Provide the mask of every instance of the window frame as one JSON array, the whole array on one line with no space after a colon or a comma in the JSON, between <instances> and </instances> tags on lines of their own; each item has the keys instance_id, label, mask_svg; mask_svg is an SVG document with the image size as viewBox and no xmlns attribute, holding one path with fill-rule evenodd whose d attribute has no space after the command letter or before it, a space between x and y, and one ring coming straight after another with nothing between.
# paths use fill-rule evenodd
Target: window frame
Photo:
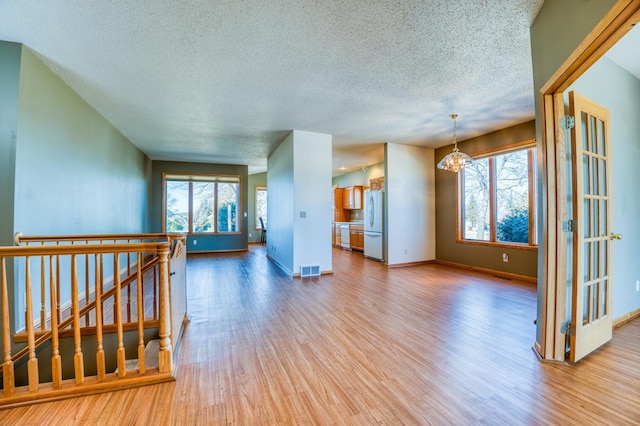
<instances>
[{"instance_id":1,"label":"window frame","mask_svg":"<svg viewBox=\"0 0 640 426\"><path fill-rule=\"evenodd\" d=\"M180 173L182 172L162 172L162 229L166 232L170 232L166 230L167 222L167 181L181 181L189 183L188 196L188 231L176 231L187 235L210 236L235 235L242 234L242 175L230 174ZM236 210L236 231L218 231L218 213L217 209L214 210L215 220L214 218L215 227L214 231L208 232L193 232L193 182L218 183L233 183L238 185L237 203ZM214 205L217 206L218 192L218 188L216 184Z\"/></svg>"},{"instance_id":2,"label":"window frame","mask_svg":"<svg viewBox=\"0 0 640 426\"><path fill-rule=\"evenodd\" d=\"M464 170L457 174L456 181L456 243L529 250L537 250L538 246L536 230L536 183L537 179L536 158L536 146L535 139L531 139L497 148L470 154L473 159L489 159L489 207L490 211L489 228L489 241L464 238L465 214L465 199L463 177L464 179ZM497 241L497 180L495 168L495 157L500 155L523 150L527 150L528 176L528 200L529 204L528 231L529 241L526 243Z\"/></svg>"},{"instance_id":3,"label":"window frame","mask_svg":"<svg viewBox=\"0 0 640 426\"><path fill-rule=\"evenodd\" d=\"M258 207L258 192L261 191L267 191L267 186L265 185L257 185L255 186L254 195L254 218L255 230L260 230L262 229L258 223L259 222ZM266 223L265 226L266 228Z\"/></svg>"}]
</instances>

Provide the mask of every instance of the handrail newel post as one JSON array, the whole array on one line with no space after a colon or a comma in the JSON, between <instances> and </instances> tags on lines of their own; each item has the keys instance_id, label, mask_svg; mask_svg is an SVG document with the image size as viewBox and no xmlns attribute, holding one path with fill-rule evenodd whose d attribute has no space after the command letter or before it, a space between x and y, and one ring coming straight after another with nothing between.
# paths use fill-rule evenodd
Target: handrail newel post
<instances>
[{"instance_id":1,"label":"handrail newel post","mask_svg":"<svg viewBox=\"0 0 640 426\"><path fill-rule=\"evenodd\" d=\"M168 372L173 374L172 344L170 339L171 331L170 295L168 266L169 248L168 243L158 244L159 262L159 294L160 298L159 321L159 372L164 373Z\"/></svg>"}]
</instances>

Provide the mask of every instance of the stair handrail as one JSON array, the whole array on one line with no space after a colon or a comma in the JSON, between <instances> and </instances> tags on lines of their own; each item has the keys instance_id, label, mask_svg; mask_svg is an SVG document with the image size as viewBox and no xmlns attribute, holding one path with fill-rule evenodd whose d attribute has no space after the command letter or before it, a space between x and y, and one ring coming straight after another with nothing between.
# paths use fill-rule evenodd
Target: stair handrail
<instances>
[{"instance_id":1,"label":"stair handrail","mask_svg":"<svg viewBox=\"0 0 640 426\"><path fill-rule=\"evenodd\" d=\"M48 242L56 243L60 242L89 241L125 241L138 240L142 241L155 240L164 240L170 242L177 240L184 240L187 236L182 233L132 233L114 234L60 235L48 235L44 236L32 235L26 236L19 231L14 234L14 244L17 246L35 242L39 242L43 243Z\"/></svg>"},{"instance_id":2,"label":"stair handrail","mask_svg":"<svg viewBox=\"0 0 640 426\"><path fill-rule=\"evenodd\" d=\"M146 252L159 251L162 249L170 249L169 242L154 242L146 243L142 243L121 243L70 245L29 246L24 245L8 247L9 246L0 246L0 257L41 256L74 255L119 253L136 252Z\"/></svg>"}]
</instances>

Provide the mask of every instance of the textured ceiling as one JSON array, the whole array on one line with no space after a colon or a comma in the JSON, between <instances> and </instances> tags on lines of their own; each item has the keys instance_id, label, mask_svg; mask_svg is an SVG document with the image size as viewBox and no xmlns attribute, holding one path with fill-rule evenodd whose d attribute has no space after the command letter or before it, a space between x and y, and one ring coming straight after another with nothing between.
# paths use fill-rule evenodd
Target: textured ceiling
<instances>
[{"instance_id":1,"label":"textured ceiling","mask_svg":"<svg viewBox=\"0 0 640 426\"><path fill-rule=\"evenodd\" d=\"M640 25L635 25L630 31L609 50L605 56L640 79Z\"/></svg>"},{"instance_id":2,"label":"textured ceiling","mask_svg":"<svg viewBox=\"0 0 640 426\"><path fill-rule=\"evenodd\" d=\"M267 156L292 129L333 134L334 174L343 166L350 170L383 160L383 141L437 147L450 143L452 124L448 114L457 113L459 141L535 118L529 35L529 28L543 0L443 0L421 1L306 0L94 1L16 1L0 0L0 39L22 43L31 49L81 96L152 159L249 164L251 173L266 169Z\"/></svg>"}]
</instances>

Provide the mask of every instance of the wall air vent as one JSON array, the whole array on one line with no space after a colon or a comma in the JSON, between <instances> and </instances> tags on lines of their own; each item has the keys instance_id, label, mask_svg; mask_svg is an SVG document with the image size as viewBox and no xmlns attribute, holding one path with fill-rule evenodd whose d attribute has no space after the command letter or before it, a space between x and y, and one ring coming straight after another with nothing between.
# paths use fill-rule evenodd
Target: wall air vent
<instances>
[{"instance_id":1,"label":"wall air vent","mask_svg":"<svg viewBox=\"0 0 640 426\"><path fill-rule=\"evenodd\" d=\"M320 266L318 265L309 265L305 266L301 266L300 269L300 275L303 279L304 277L319 276L320 274Z\"/></svg>"}]
</instances>

